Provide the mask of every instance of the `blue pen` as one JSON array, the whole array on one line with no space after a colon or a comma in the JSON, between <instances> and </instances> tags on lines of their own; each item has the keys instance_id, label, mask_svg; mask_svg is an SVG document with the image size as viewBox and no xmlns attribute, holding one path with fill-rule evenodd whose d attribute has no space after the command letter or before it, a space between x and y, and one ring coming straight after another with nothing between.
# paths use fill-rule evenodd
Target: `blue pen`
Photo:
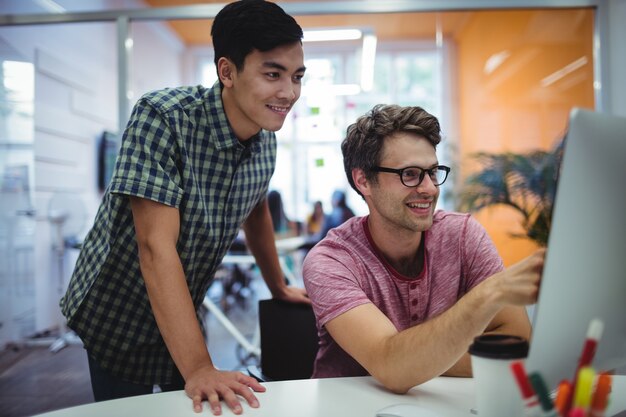
<instances>
[{"instance_id":1,"label":"blue pen","mask_svg":"<svg viewBox=\"0 0 626 417\"><path fill-rule=\"evenodd\" d=\"M544 417L558 417L557 411L554 406L544 380L538 372L532 372L528 377L530 382L538 397Z\"/></svg>"}]
</instances>

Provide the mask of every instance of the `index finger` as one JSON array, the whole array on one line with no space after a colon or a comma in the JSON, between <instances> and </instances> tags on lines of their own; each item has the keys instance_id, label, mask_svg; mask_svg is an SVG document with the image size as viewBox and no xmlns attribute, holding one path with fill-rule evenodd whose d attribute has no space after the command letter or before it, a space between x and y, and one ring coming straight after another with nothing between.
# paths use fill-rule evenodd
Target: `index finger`
<instances>
[{"instance_id":1,"label":"index finger","mask_svg":"<svg viewBox=\"0 0 626 417\"><path fill-rule=\"evenodd\" d=\"M259 402L254 393L248 388L252 388L251 387L244 385L241 389L235 390L235 393L239 395L245 399L252 408L258 408L259 406Z\"/></svg>"},{"instance_id":2,"label":"index finger","mask_svg":"<svg viewBox=\"0 0 626 417\"><path fill-rule=\"evenodd\" d=\"M266 387L258 382L255 378L241 374L239 379L238 382L248 387L254 391L257 392L264 392L266 391Z\"/></svg>"}]
</instances>

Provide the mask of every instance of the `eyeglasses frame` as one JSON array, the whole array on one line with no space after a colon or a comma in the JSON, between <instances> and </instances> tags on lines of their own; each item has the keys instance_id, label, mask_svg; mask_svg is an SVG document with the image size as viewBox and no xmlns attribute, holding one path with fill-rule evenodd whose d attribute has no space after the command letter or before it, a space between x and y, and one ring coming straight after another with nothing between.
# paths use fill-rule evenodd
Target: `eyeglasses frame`
<instances>
[{"instance_id":1,"label":"eyeglasses frame","mask_svg":"<svg viewBox=\"0 0 626 417\"><path fill-rule=\"evenodd\" d=\"M444 183L447 179L452 168L444 165L438 165L431 168L427 169L415 166L410 166L398 169L391 168L379 166L372 167L372 171L377 172L381 172L394 173L398 175L402 184L407 187L410 188L418 187L423 181L427 172L432 182L432 176L435 170L440 170L446 172L446 175L442 182L438 184L432 184L438 187ZM417 169L421 172L418 183L415 185L409 185L405 184L402 173L407 169Z\"/></svg>"}]
</instances>

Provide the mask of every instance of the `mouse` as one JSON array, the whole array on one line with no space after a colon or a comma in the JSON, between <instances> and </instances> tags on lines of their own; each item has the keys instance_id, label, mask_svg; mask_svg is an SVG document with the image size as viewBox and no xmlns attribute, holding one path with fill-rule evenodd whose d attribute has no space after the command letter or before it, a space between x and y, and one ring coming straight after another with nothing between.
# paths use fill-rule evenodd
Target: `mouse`
<instances>
[{"instance_id":1,"label":"mouse","mask_svg":"<svg viewBox=\"0 0 626 417\"><path fill-rule=\"evenodd\" d=\"M441 415L429 409L413 404L395 404L381 409L376 412L376 417L442 417Z\"/></svg>"}]
</instances>

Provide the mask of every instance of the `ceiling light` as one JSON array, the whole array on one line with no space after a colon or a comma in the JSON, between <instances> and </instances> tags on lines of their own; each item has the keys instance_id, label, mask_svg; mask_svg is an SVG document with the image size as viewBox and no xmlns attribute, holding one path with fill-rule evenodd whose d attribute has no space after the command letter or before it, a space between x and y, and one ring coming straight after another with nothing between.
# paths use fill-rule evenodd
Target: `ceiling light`
<instances>
[{"instance_id":1,"label":"ceiling light","mask_svg":"<svg viewBox=\"0 0 626 417\"><path fill-rule=\"evenodd\" d=\"M483 70L486 75L490 74L494 71L507 59L511 56L511 52L505 50L498 53L494 54L489 57L485 63Z\"/></svg>"},{"instance_id":2,"label":"ceiling light","mask_svg":"<svg viewBox=\"0 0 626 417\"><path fill-rule=\"evenodd\" d=\"M59 4L52 0L34 0L34 2L47 11L51 13L65 13L66 9L59 5Z\"/></svg>"},{"instance_id":3,"label":"ceiling light","mask_svg":"<svg viewBox=\"0 0 626 417\"><path fill-rule=\"evenodd\" d=\"M583 56L562 68L549 75L541 80L542 87L546 87L552 84L574 71L580 68L588 63L587 57Z\"/></svg>"},{"instance_id":4,"label":"ceiling light","mask_svg":"<svg viewBox=\"0 0 626 417\"><path fill-rule=\"evenodd\" d=\"M361 61L361 89L364 91L371 91L374 83L374 72L377 38L374 34L366 34L363 39L363 43Z\"/></svg>"}]
</instances>

